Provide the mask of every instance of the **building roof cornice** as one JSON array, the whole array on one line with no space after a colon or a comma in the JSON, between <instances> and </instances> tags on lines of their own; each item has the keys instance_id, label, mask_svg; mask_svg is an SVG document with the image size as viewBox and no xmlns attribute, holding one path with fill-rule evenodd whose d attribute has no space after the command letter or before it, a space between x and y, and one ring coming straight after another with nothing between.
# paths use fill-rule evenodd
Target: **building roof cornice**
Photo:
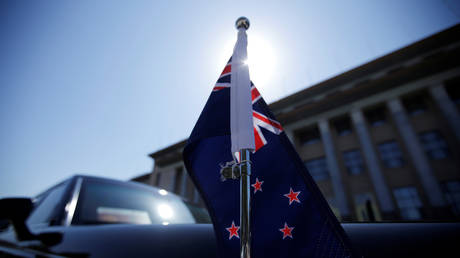
<instances>
[{"instance_id":1,"label":"building roof cornice","mask_svg":"<svg viewBox=\"0 0 460 258\"><path fill-rule=\"evenodd\" d=\"M272 111L280 110L305 99L314 96L327 92L335 88L351 82L355 80L380 71L387 68L414 58L430 51L441 48L450 44L460 41L460 23L454 26L426 38L418 41L396 51L390 53L374 60L364 64L307 88L291 95L274 102L269 105Z\"/></svg>"}]
</instances>

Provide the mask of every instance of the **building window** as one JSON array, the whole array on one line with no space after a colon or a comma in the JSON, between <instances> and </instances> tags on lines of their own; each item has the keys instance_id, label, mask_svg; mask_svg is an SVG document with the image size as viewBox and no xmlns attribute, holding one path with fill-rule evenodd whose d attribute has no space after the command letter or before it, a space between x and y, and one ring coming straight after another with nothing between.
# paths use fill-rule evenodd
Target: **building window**
<instances>
[{"instance_id":1,"label":"building window","mask_svg":"<svg viewBox=\"0 0 460 258\"><path fill-rule=\"evenodd\" d=\"M423 206L418 195L417 191L415 187L403 187L399 188L393 190L393 192L397 202L397 204L401 212L401 216L403 219L414 220L421 219L420 208Z\"/></svg>"},{"instance_id":2,"label":"building window","mask_svg":"<svg viewBox=\"0 0 460 258\"><path fill-rule=\"evenodd\" d=\"M367 111L363 114L365 115L366 119L371 126L379 126L385 123L386 122L385 109L384 107L379 107Z\"/></svg>"},{"instance_id":3,"label":"building window","mask_svg":"<svg viewBox=\"0 0 460 258\"><path fill-rule=\"evenodd\" d=\"M385 142L378 145L378 151L379 149L381 159L386 168L394 168L401 167L405 164L404 163L402 152L398 145L396 141L387 141L389 142Z\"/></svg>"},{"instance_id":4,"label":"building window","mask_svg":"<svg viewBox=\"0 0 460 258\"><path fill-rule=\"evenodd\" d=\"M313 159L305 162L305 164L310 174L313 178L315 181L319 181L324 180L329 178L329 174L326 160L323 156L323 158Z\"/></svg>"},{"instance_id":5,"label":"building window","mask_svg":"<svg viewBox=\"0 0 460 258\"><path fill-rule=\"evenodd\" d=\"M338 119L334 121L333 120L333 125L339 136L341 136L351 134L352 130L351 122L349 117L345 117L343 118Z\"/></svg>"},{"instance_id":6,"label":"building window","mask_svg":"<svg viewBox=\"0 0 460 258\"><path fill-rule=\"evenodd\" d=\"M420 139L425 151L430 158L434 160L444 159L448 157L449 156L449 152L446 141L444 139L438 131L431 131L427 132L421 133L419 135Z\"/></svg>"},{"instance_id":7,"label":"building window","mask_svg":"<svg viewBox=\"0 0 460 258\"><path fill-rule=\"evenodd\" d=\"M301 144L304 145L314 144L315 143L320 142L321 139L319 131L317 127L316 126L314 127L308 128L298 133L298 138Z\"/></svg>"},{"instance_id":8,"label":"building window","mask_svg":"<svg viewBox=\"0 0 460 258\"><path fill-rule=\"evenodd\" d=\"M442 185L442 189L446 200L450 206L451 206L452 210L456 216L460 216L460 181L450 181L448 182L444 182Z\"/></svg>"},{"instance_id":9,"label":"building window","mask_svg":"<svg viewBox=\"0 0 460 258\"><path fill-rule=\"evenodd\" d=\"M345 165L349 174L354 175L362 173L364 169L363 164L363 160L361 154L359 150L349 150L351 151L347 151L343 152L343 157Z\"/></svg>"},{"instance_id":10,"label":"building window","mask_svg":"<svg viewBox=\"0 0 460 258\"><path fill-rule=\"evenodd\" d=\"M403 98L402 102L408 114L413 116L419 114L424 113L427 109L427 99L425 94L420 93L407 97Z\"/></svg>"}]
</instances>

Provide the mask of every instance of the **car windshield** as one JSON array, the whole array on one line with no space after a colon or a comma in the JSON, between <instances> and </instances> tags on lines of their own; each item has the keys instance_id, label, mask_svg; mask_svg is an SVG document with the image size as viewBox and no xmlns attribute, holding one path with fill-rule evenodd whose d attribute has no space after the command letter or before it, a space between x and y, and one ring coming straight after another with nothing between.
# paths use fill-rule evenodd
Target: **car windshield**
<instances>
[{"instance_id":1,"label":"car windshield","mask_svg":"<svg viewBox=\"0 0 460 258\"><path fill-rule=\"evenodd\" d=\"M83 182L79 197L76 212L71 224L77 225L122 223L120 224L163 224L165 225L173 223L195 223L193 216L181 199L163 190L152 190L137 186L89 179Z\"/></svg>"}]
</instances>

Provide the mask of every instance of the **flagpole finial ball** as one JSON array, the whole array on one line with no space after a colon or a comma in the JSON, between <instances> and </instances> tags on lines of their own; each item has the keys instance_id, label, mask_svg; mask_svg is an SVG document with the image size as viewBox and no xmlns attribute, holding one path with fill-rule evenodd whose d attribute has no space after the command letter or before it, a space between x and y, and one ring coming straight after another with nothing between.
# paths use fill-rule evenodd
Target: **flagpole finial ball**
<instances>
[{"instance_id":1,"label":"flagpole finial ball","mask_svg":"<svg viewBox=\"0 0 460 258\"><path fill-rule=\"evenodd\" d=\"M235 24L236 28L238 29L242 27L247 30L249 28L250 24L249 19L245 17L241 17L239 18L238 18Z\"/></svg>"}]
</instances>

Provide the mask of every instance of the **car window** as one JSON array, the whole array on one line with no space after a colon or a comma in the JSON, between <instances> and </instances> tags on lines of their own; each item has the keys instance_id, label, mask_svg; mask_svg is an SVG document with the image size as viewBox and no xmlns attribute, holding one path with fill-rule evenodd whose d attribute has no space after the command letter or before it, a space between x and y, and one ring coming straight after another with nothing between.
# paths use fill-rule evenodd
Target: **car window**
<instances>
[{"instance_id":1,"label":"car window","mask_svg":"<svg viewBox=\"0 0 460 258\"><path fill-rule=\"evenodd\" d=\"M87 180L83 182L75 216L71 224L106 224L111 223L134 224L157 224L184 223L195 223L194 218L181 199L166 192L159 193L142 188L129 185L98 181Z\"/></svg>"},{"instance_id":2,"label":"car window","mask_svg":"<svg viewBox=\"0 0 460 258\"><path fill-rule=\"evenodd\" d=\"M49 226L54 214L56 214L58 208L60 203L61 202L65 192L67 184L63 183L51 189L49 192L39 196L39 200L36 207L27 220L27 225L39 225L43 224Z\"/></svg>"}]
</instances>

